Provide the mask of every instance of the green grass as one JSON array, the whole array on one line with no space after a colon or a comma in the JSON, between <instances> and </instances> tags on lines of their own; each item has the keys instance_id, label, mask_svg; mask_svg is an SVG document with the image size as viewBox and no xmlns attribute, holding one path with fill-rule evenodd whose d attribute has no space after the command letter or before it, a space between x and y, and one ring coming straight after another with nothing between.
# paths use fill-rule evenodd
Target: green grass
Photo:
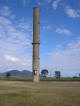
<instances>
[{"instance_id":1,"label":"green grass","mask_svg":"<svg viewBox=\"0 0 80 106\"><path fill-rule=\"evenodd\" d=\"M58 79L54 78L42 78L39 80L44 81L80 81L80 78L62 78Z\"/></svg>"},{"instance_id":2,"label":"green grass","mask_svg":"<svg viewBox=\"0 0 80 106\"><path fill-rule=\"evenodd\" d=\"M80 81L80 78L62 78L58 79L54 78L41 78L40 81L66 81L64 82L71 81ZM1 78L0 79L0 80L9 81L30 81L31 83L32 79L30 78L23 78L11 77L9 78L3 77Z\"/></svg>"},{"instance_id":3,"label":"green grass","mask_svg":"<svg viewBox=\"0 0 80 106\"><path fill-rule=\"evenodd\" d=\"M80 82L62 82L48 81L36 83L20 81L0 81L0 106L80 106Z\"/></svg>"},{"instance_id":4,"label":"green grass","mask_svg":"<svg viewBox=\"0 0 80 106\"><path fill-rule=\"evenodd\" d=\"M3 77L1 79L0 77L1 82L2 80L5 81L32 81L32 79L30 78L24 78L12 77L9 78Z\"/></svg>"}]
</instances>

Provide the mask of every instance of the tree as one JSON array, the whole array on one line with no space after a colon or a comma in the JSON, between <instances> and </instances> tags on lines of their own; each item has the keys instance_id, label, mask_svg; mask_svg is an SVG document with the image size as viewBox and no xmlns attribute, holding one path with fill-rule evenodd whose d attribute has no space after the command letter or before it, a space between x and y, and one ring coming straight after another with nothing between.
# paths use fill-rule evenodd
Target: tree
<instances>
[{"instance_id":1,"label":"tree","mask_svg":"<svg viewBox=\"0 0 80 106\"><path fill-rule=\"evenodd\" d=\"M41 72L42 76L45 77L47 76L48 72L48 70L47 69L43 69Z\"/></svg>"},{"instance_id":2,"label":"tree","mask_svg":"<svg viewBox=\"0 0 80 106\"><path fill-rule=\"evenodd\" d=\"M10 73L11 72L6 72L6 78L9 78L11 76Z\"/></svg>"},{"instance_id":3,"label":"tree","mask_svg":"<svg viewBox=\"0 0 80 106\"><path fill-rule=\"evenodd\" d=\"M55 77L58 79L60 79L61 75L61 72L59 71L55 71Z\"/></svg>"}]
</instances>

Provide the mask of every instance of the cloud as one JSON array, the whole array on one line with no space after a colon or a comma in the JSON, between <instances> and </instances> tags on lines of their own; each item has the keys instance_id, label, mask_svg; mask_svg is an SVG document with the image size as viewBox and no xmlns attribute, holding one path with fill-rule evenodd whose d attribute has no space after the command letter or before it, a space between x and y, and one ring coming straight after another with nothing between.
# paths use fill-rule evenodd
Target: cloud
<instances>
[{"instance_id":1,"label":"cloud","mask_svg":"<svg viewBox=\"0 0 80 106\"><path fill-rule=\"evenodd\" d=\"M30 2L30 0L22 0L23 5L26 6L26 4Z\"/></svg>"},{"instance_id":2,"label":"cloud","mask_svg":"<svg viewBox=\"0 0 80 106\"><path fill-rule=\"evenodd\" d=\"M51 26L49 25L45 25L47 26L43 26L43 30L47 30L51 29Z\"/></svg>"},{"instance_id":3,"label":"cloud","mask_svg":"<svg viewBox=\"0 0 80 106\"><path fill-rule=\"evenodd\" d=\"M4 6L0 11L0 15L7 16L9 16L11 12L10 11L8 6Z\"/></svg>"},{"instance_id":4,"label":"cloud","mask_svg":"<svg viewBox=\"0 0 80 106\"><path fill-rule=\"evenodd\" d=\"M38 5L41 5L41 2L39 0Z\"/></svg>"},{"instance_id":5,"label":"cloud","mask_svg":"<svg viewBox=\"0 0 80 106\"><path fill-rule=\"evenodd\" d=\"M26 0L22 0L23 5L25 6L26 4Z\"/></svg>"},{"instance_id":6,"label":"cloud","mask_svg":"<svg viewBox=\"0 0 80 106\"><path fill-rule=\"evenodd\" d=\"M26 61L23 56L23 59L20 57L17 58L17 57L6 54L5 53L4 57L8 62L17 63L19 65L21 65L29 67L30 66L31 68L31 60L27 59L29 60Z\"/></svg>"},{"instance_id":7,"label":"cloud","mask_svg":"<svg viewBox=\"0 0 80 106\"><path fill-rule=\"evenodd\" d=\"M2 16L0 16L0 24L7 25L11 24L11 21L6 18Z\"/></svg>"},{"instance_id":8,"label":"cloud","mask_svg":"<svg viewBox=\"0 0 80 106\"><path fill-rule=\"evenodd\" d=\"M56 10L59 4L59 2L62 0L55 0L54 2L53 0L52 6L54 10Z\"/></svg>"},{"instance_id":9,"label":"cloud","mask_svg":"<svg viewBox=\"0 0 80 106\"><path fill-rule=\"evenodd\" d=\"M32 27L30 23L28 22L24 23L26 22L23 21L19 23L18 27L23 29L32 33Z\"/></svg>"},{"instance_id":10,"label":"cloud","mask_svg":"<svg viewBox=\"0 0 80 106\"><path fill-rule=\"evenodd\" d=\"M9 13L7 18L3 13L0 17L0 58L1 56L0 61L0 63L2 66L1 70L4 71L10 69L18 69L20 70L27 69L31 70L32 62L32 51L31 46L32 46L31 44L32 40L31 42L32 38L31 39L32 35L32 29L31 25L33 25L28 21L30 20L26 20L25 18L25 20L19 19L18 20L15 21L13 17L13 20L11 20L11 17L13 14L11 11L9 16ZM16 21L18 21L17 22L16 24ZM15 26L14 24L15 23Z\"/></svg>"},{"instance_id":11,"label":"cloud","mask_svg":"<svg viewBox=\"0 0 80 106\"><path fill-rule=\"evenodd\" d=\"M61 34L70 35L71 33L71 31L67 29L63 28L57 28L55 32L59 34Z\"/></svg>"},{"instance_id":12,"label":"cloud","mask_svg":"<svg viewBox=\"0 0 80 106\"><path fill-rule=\"evenodd\" d=\"M13 19L17 16L14 14L13 14L9 17L12 19Z\"/></svg>"},{"instance_id":13,"label":"cloud","mask_svg":"<svg viewBox=\"0 0 80 106\"><path fill-rule=\"evenodd\" d=\"M49 3L53 0L45 0Z\"/></svg>"},{"instance_id":14,"label":"cloud","mask_svg":"<svg viewBox=\"0 0 80 106\"><path fill-rule=\"evenodd\" d=\"M62 45L61 47L57 49L58 48L54 49L54 51L49 53L48 56L49 54L48 62L46 62L46 67L47 65L49 69L51 69L55 70L57 68L59 70L70 71L74 71L76 74L76 71L80 71L80 38L76 39L76 40L69 43L68 42L65 49L64 50Z\"/></svg>"},{"instance_id":15,"label":"cloud","mask_svg":"<svg viewBox=\"0 0 80 106\"><path fill-rule=\"evenodd\" d=\"M17 58L6 54L5 56L4 54L5 59L6 59L12 62L18 62L20 60Z\"/></svg>"},{"instance_id":16,"label":"cloud","mask_svg":"<svg viewBox=\"0 0 80 106\"><path fill-rule=\"evenodd\" d=\"M51 2L53 0L46 0L40 1L42 0L35 0L35 3L36 1L38 5L45 5Z\"/></svg>"},{"instance_id":17,"label":"cloud","mask_svg":"<svg viewBox=\"0 0 80 106\"><path fill-rule=\"evenodd\" d=\"M77 10L73 9L69 6L68 5L65 9L65 13L71 18L79 18L80 16L80 14Z\"/></svg>"},{"instance_id":18,"label":"cloud","mask_svg":"<svg viewBox=\"0 0 80 106\"><path fill-rule=\"evenodd\" d=\"M0 10L0 16L4 16L9 17L12 19L13 19L17 16L16 15L11 13L9 6L3 6Z\"/></svg>"}]
</instances>

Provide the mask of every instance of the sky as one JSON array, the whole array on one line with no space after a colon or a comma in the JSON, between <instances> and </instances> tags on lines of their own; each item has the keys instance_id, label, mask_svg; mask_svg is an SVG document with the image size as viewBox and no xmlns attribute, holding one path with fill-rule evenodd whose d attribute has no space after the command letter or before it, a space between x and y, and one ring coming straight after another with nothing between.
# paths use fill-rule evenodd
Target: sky
<instances>
[{"instance_id":1,"label":"sky","mask_svg":"<svg viewBox=\"0 0 80 106\"><path fill-rule=\"evenodd\" d=\"M33 32L33 9L35 6L39 7L40 11L40 73L42 69L48 69L49 73L49 76L53 76L56 69L57 70L61 71L62 76L73 76L78 75L79 72L80 74L80 0L0 0L0 72L5 72L9 70L14 70L16 69L21 71L24 70L28 70L32 71L32 52Z\"/></svg>"}]
</instances>

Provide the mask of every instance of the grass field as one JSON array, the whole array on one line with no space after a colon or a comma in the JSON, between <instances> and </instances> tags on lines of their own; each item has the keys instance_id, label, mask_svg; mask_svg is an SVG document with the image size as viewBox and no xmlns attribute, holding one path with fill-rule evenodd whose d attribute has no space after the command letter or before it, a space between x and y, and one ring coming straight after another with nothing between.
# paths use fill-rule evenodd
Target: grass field
<instances>
[{"instance_id":1,"label":"grass field","mask_svg":"<svg viewBox=\"0 0 80 106\"><path fill-rule=\"evenodd\" d=\"M66 82L73 81L80 81L80 77L78 78L62 78L58 79L54 78L40 78L40 81L59 81L57 82L62 81L60 82L64 81L68 81ZM24 78L12 77L8 78L4 77L0 77L0 80L9 81L32 81L32 78Z\"/></svg>"},{"instance_id":2,"label":"grass field","mask_svg":"<svg viewBox=\"0 0 80 106\"><path fill-rule=\"evenodd\" d=\"M26 81L25 82L19 81L0 81L0 106L80 106L80 82L52 82L54 81L50 82L52 81L46 82L48 81L43 82L45 81L38 83L34 83Z\"/></svg>"}]
</instances>

